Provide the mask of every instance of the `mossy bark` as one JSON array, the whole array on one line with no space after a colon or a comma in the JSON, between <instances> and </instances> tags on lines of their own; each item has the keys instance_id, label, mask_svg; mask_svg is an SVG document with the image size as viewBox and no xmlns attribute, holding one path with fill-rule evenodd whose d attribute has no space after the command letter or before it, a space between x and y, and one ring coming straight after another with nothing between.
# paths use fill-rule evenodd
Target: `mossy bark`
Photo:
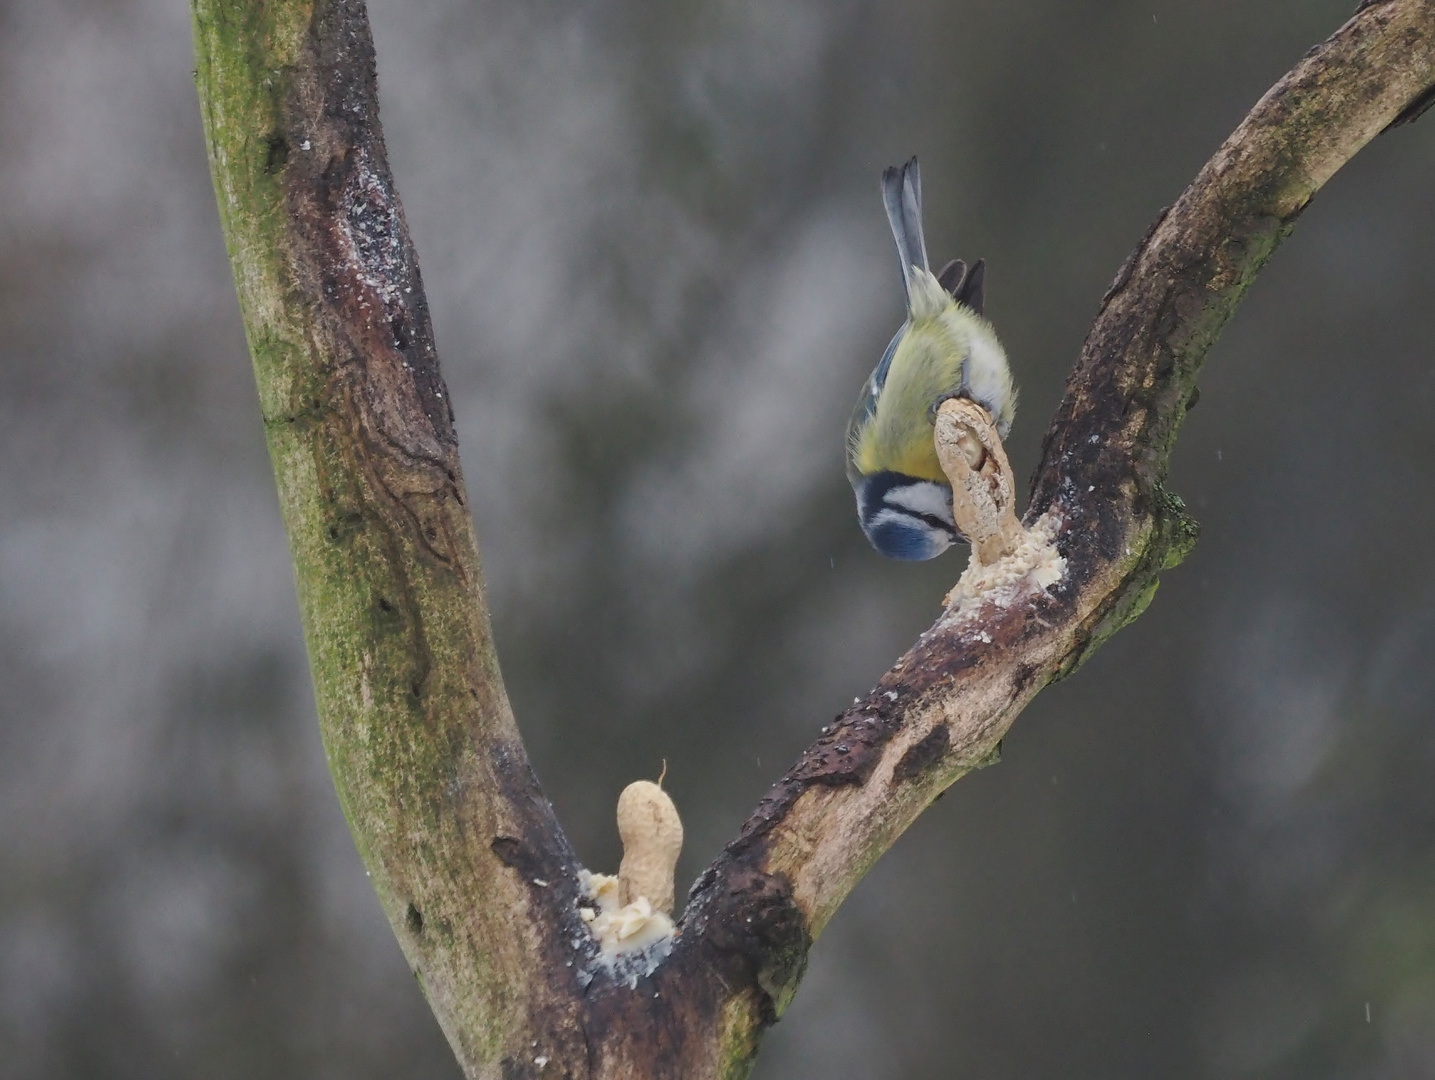
<instances>
[{"instance_id":1,"label":"mossy bark","mask_svg":"<svg viewBox=\"0 0 1435 1080\"><path fill-rule=\"evenodd\" d=\"M809 947L859 878L946 785L993 760L1003 734L1035 692L1069 672L1152 600L1160 572L1177 564L1195 540L1195 526L1162 483L1203 355L1315 190L1386 126L1416 117L1435 96L1435 0L1372 1L1269 92L1127 261L1107 295L1047 438L1026 523L1055 522L1066 573L1058 583L941 620L785 774L693 890L671 955L631 982L603 969L577 913L577 863L526 761L499 673L450 413L416 259L386 161L378 114L372 42L361 0L193 0L198 86L219 208L244 316L294 567L324 741L337 791L385 912L467 1076L703 1079L742 1076L802 977Z\"/></svg>"},{"instance_id":2,"label":"mossy bark","mask_svg":"<svg viewBox=\"0 0 1435 1080\"><path fill-rule=\"evenodd\" d=\"M198 83L218 203L243 312L291 551L324 743L339 797L384 909L452 1044L466 1063L500 1062L508 1049L527 1044L530 972L542 967L543 933L526 917L532 889L491 850L495 836L517 837L544 854L539 871L560 884L572 878L570 854L528 768L498 669L446 392L441 378L419 270L389 173L378 119L372 44L361 3L196 1L193 7Z\"/></svg>"}]
</instances>

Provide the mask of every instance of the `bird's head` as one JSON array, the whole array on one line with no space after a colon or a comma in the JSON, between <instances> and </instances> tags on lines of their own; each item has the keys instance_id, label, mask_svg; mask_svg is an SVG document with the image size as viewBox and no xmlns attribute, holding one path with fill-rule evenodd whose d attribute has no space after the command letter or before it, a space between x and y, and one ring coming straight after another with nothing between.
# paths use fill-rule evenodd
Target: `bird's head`
<instances>
[{"instance_id":1,"label":"bird's head","mask_svg":"<svg viewBox=\"0 0 1435 1080\"><path fill-rule=\"evenodd\" d=\"M861 527L874 548L882 555L899 560L918 561L934 558L963 537L952 520L952 491L947 485L894 472L881 472L852 478Z\"/></svg>"}]
</instances>

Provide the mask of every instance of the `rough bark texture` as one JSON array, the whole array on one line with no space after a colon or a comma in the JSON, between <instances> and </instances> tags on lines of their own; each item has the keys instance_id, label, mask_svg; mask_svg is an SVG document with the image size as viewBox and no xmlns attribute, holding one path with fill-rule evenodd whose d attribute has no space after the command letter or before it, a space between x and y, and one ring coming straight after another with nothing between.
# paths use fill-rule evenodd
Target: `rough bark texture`
<instances>
[{"instance_id":1,"label":"rough bark texture","mask_svg":"<svg viewBox=\"0 0 1435 1080\"><path fill-rule=\"evenodd\" d=\"M388 168L377 116L373 47L362 3L242 3L196 2L197 75L218 199L253 356L266 428L290 540L326 752L338 793L379 897L451 1043L470 1071L495 1075L504 1057L531 1043L529 1013L550 1009L548 989L528 976L555 961L558 937L579 938L574 859L530 771L499 675L452 424L418 268ZM565 1059L582 1050L581 1035L566 1024L544 1024L567 1041Z\"/></svg>"},{"instance_id":2,"label":"rough bark texture","mask_svg":"<svg viewBox=\"0 0 1435 1080\"><path fill-rule=\"evenodd\" d=\"M1003 733L1039 688L1065 675L1150 601L1160 572L1182 560L1196 529L1161 481L1203 357L1252 280L1316 190L1383 128L1413 119L1435 99L1435 0L1370 1L1269 92L1135 251L1109 290L1047 437L1026 522L1054 524L1066 575L1047 590L1032 588L945 614L857 705L843 713L770 791L736 838L693 887L672 953L648 976L620 978L602 968L577 913L577 862L530 770L498 672L449 409L416 260L388 168L378 118L372 42L361 0L193 0L197 77L219 206L244 315L294 563L326 751L342 805L390 921L466 1073L473 1077L721 1077L745 1075L763 1032L796 991L811 943L867 868L949 783L995 758Z\"/></svg>"}]
</instances>

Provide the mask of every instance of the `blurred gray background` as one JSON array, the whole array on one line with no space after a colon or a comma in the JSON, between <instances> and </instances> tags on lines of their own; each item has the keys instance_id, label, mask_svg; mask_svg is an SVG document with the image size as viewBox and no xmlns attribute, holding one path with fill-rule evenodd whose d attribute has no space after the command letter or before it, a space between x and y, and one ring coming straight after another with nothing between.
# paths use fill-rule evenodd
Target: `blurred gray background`
<instances>
[{"instance_id":1,"label":"blurred gray background","mask_svg":"<svg viewBox=\"0 0 1435 1080\"><path fill-rule=\"evenodd\" d=\"M1349 14L1355 0L911 0L615 0L609 3L372 0L388 146L425 273L484 553L504 671L539 773L585 862L616 866L615 794L664 759L687 829L683 889L819 727L878 676L932 618L964 555L916 566L881 561L859 535L840 459L847 409L901 315L897 268L876 188L881 166L921 154L933 259L988 257L989 306L1023 389L1011 457L1024 477L1101 295L1124 256L1263 91ZM816 946L805 986L763 1051L758 1078L1421 1078L1435 1075L1435 500L1435 302L1435 118L1379 139L1319 195L1213 352L1175 458L1173 483L1205 526L1202 541L1141 620L1020 717L998 766L959 782L876 867ZM3 0L0 25L0 1076L8 1078L455 1078L459 1075L369 890L323 766L283 533L199 132L186 5L177 0Z\"/></svg>"}]
</instances>

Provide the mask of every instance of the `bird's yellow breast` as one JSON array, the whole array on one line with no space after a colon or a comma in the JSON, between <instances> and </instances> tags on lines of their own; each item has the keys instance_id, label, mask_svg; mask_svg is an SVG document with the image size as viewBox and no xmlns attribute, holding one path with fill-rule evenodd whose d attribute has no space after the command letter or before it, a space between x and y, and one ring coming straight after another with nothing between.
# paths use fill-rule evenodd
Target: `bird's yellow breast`
<instances>
[{"instance_id":1,"label":"bird's yellow breast","mask_svg":"<svg viewBox=\"0 0 1435 1080\"><path fill-rule=\"evenodd\" d=\"M945 483L946 479L936 455L930 409L939 398L960 388L963 360L969 348L968 336L959 321L945 316L955 313L955 303L945 313L910 325L897 347L871 417L857 435L853 461L861 473L868 475L884 471Z\"/></svg>"}]
</instances>

